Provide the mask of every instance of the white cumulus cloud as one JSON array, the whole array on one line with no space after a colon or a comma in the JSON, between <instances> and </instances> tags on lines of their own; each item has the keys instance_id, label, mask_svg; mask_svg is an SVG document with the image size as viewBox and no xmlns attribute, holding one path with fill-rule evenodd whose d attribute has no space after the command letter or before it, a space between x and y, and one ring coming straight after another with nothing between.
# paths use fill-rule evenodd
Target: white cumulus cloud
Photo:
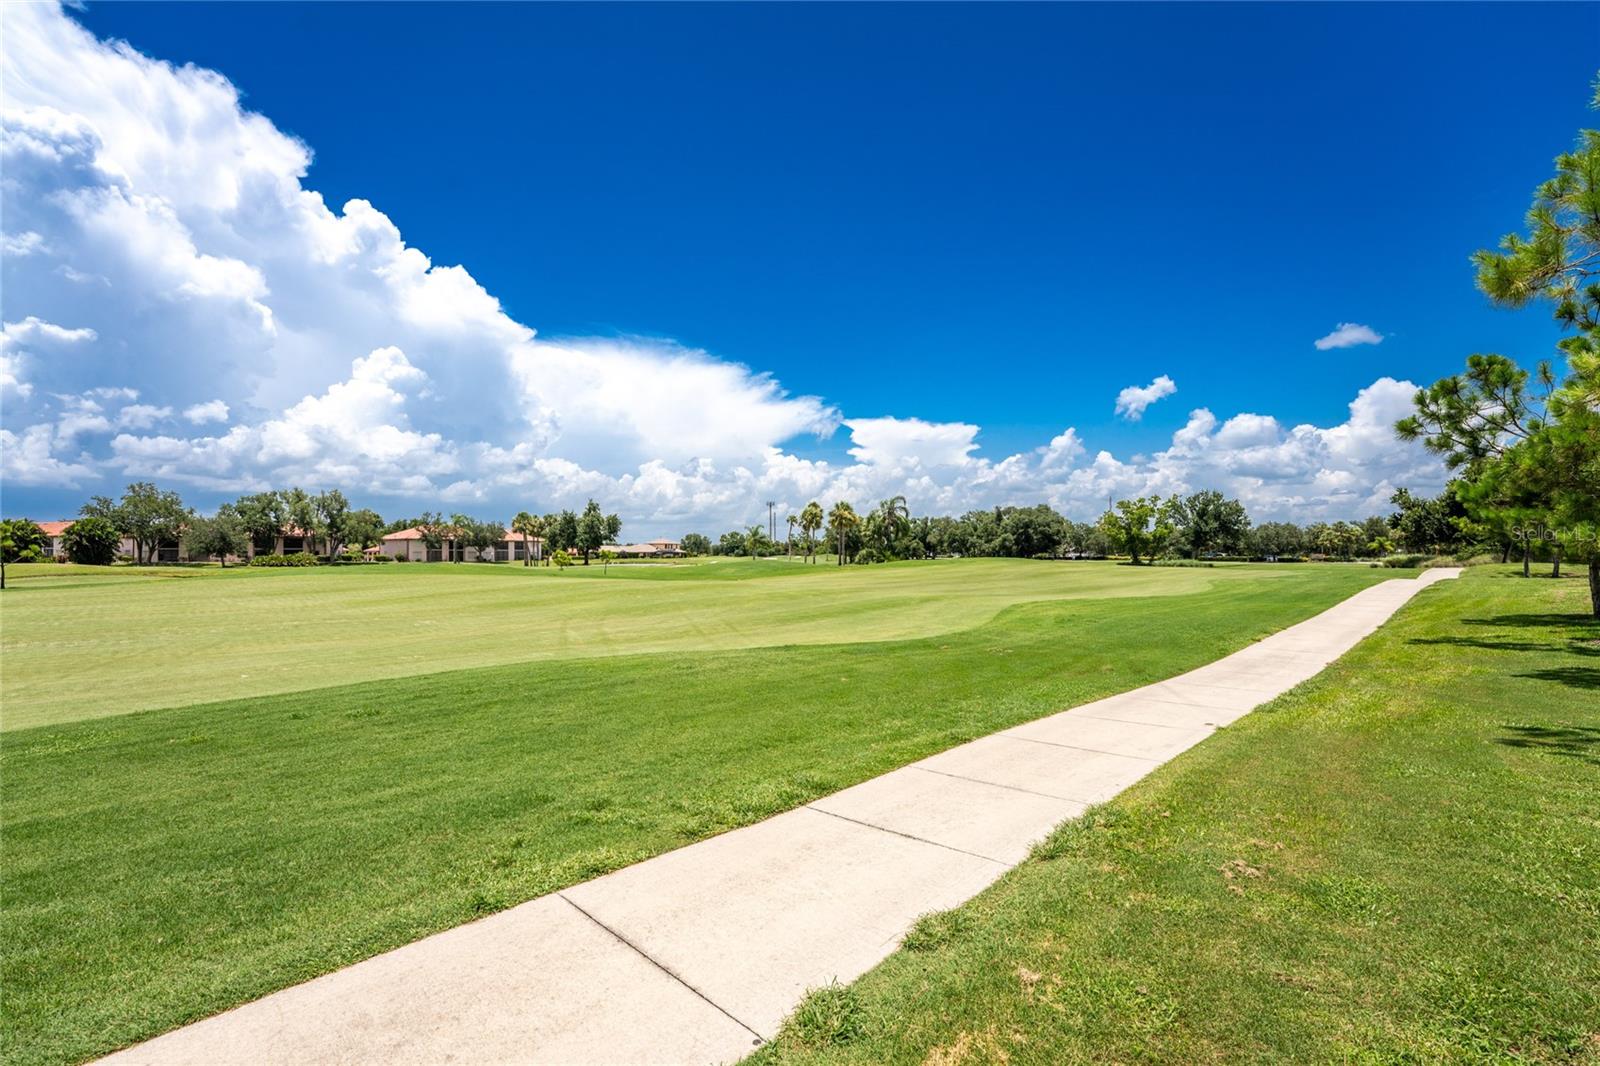
<instances>
[{"instance_id":1,"label":"white cumulus cloud","mask_svg":"<svg viewBox=\"0 0 1600 1066\"><path fill-rule=\"evenodd\" d=\"M1318 350L1325 350L1347 348L1362 345L1378 345L1385 337L1367 325L1346 322L1337 324L1333 331L1315 341L1313 346Z\"/></svg>"},{"instance_id":2,"label":"white cumulus cloud","mask_svg":"<svg viewBox=\"0 0 1600 1066\"><path fill-rule=\"evenodd\" d=\"M229 415L229 407L227 403L219 398L211 401L190 405L184 409L183 414L188 421L195 424L202 424L212 422L227 422Z\"/></svg>"},{"instance_id":3,"label":"white cumulus cloud","mask_svg":"<svg viewBox=\"0 0 1600 1066\"><path fill-rule=\"evenodd\" d=\"M1115 405L1115 412L1122 417L1136 421L1140 419L1147 408L1159 400L1176 392L1177 388L1172 378L1166 375L1161 375L1145 386L1128 386L1119 392Z\"/></svg>"}]
</instances>

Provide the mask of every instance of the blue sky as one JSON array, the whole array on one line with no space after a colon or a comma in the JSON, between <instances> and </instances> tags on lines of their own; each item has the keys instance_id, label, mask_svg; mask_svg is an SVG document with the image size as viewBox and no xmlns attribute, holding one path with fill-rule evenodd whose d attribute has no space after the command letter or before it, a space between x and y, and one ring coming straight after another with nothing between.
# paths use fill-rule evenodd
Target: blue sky
<instances>
[{"instance_id":1,"label":"blue sky","mask_svg":"<svg viewBox=\"0 0 1600 1066\"><path fill-rule=\"evenodd\" d=\"M789 396L815 396L848 420L883 416L979 426L973 458L1029 454L1071 426L1083 445L1078 470L1104 449L1128 467L1169 447L1194 410L1272 417L1284 443L1294 426L1337 427L1360 391L1385 377L1421 383L1453 371L1472 350L1543 358L1556 335L1546 313L1493 311L1473 289L1467 256L1516 224L1554 155L1596 118L1586 107L1600 49L1600 5L1266 5L198 5L94 4L70 18L153 59L214 69L239 89L243 105L310 148L314 160L301 180L333 209L364 198L437 265L459 264L539 339L656 337L774 376ZM125 481L133 469L117 451L72 488L9 476L4 508L64 506L92 485ZM822 439L804 432L782 441L785 454L844 468L856 441L845 427ZM1178 387L1134 421L1113 413L1118 390L1165 375ZM714 506L637 506L639 523L742 516L725 493ZM1383 342L1318 351L1312 343L1344 322L1368 325ZM191 491L197 501L225 497L250 474L235 466ZM638 467L634 454L576 462L614 478ZM969 486L926 504L1000 502ZM1338 506L1299 487L1284 508ZM6 300L4 320L54 319ZM572 485L539 484L536 491L563 501ZM1103 480L1084 479L1073 497L1094 498ZM476 498L491 512L505 493L483 488ZM346 378L353 350L325 377ZM149 383L122 380L158 406ZM1048 478L1027 485L1054 500Z\"/></svg>"}]
</instances>

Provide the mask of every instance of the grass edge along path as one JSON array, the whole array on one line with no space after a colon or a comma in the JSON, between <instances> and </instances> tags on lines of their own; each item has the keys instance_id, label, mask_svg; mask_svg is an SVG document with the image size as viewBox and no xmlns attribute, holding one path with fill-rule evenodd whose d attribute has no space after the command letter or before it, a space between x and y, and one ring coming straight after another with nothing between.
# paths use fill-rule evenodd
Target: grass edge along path
<instances>
[{"instance_id":1,"label":"grass edge along path","mask_svg":"<svg viewBox=\"0 0 1600 1066\"><path fill-rule=\"evenodd\" d=\"M967 905L919 921L896 954L853 984L817 990L794 1012L779 1039L747 1060L753 1066L782 1064L1142 1061L1600 1061L1600 729L1600 627L1585 619L1586 591L1578 581L1525 581L1485 567L1416 598L1394 620L1317 677L1210 738L1113 800L1058 830L1025 862Z\"/></svg>"},{"instance_id":2,"label":"grass edge along path","mask_svg":"<svg viewBox=\"0 0 1600 1066\"><path fill-rule=\"evenodd\" d=\"M3 1035L9 1063L78 1062L505 907L779 812L966 740L1195 667L1332 605L1371 580L1329 571L1326 580L1237 582L1185 596L1059 601L1017 607L966 633L902 642L523 664L354 685L219 705L148 712L7 734L0 746L6 857L0 919L5 942Z\"/></svg>"}]
</instances>

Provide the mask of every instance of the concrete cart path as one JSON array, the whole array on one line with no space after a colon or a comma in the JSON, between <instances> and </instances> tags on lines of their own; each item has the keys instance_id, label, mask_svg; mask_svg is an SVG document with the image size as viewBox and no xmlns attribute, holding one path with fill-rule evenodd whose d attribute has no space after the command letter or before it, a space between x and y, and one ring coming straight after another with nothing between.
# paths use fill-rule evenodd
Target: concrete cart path
<instances>
[{"instance_id":1,"label":"concrete cart path","mask_svg":"<svg viewBox=\"0 0 1600 1066\"><path fill-rule=\"evenodd\" d=\"M1312 676L1376 629L1419 590L1460 570L1436 569L1369 587L1319 615L1187 674L1009 729L947 751L754 825L715 837L431 937L153 1039L101 1061L119 1064L191 1064L632 1063L710 1063L735 1061L769 1038L810 987L852 980L886 957L920 914L955 907L993 882L1061 822L1114 795L1207 735Z\"/></svg>"}]
</instances>

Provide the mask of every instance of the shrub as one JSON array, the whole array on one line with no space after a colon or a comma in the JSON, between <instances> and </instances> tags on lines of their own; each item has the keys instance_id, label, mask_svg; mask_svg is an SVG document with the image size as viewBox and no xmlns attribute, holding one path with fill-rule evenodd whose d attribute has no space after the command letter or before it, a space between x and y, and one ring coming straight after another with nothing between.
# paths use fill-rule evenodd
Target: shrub
<instances>
[{"instance_id":1,"label":"shrub","mask_svg":"<svg viewBox=\"0 0 1600 1066\"><path fill-rule=\"evenodd\" d=\"M73 562L88 565L109 565L117 556L117 550L120 545L121 535L114 523L103 517L91 516L76 520L67 530L64 537L66 552Z\"/></svg>"},{"instance_id":2,"label":"shrub","mask_svg":"<svg viewBox=\"0 0 1600 1066\"><path fill-rule=\"evenodd\" d=\"M251 559L249 565L264 567L313 567L319 565L319 560L314 554L304 552L287 555L258 555Z\"/></svg>"},{"instance_id":3,"label":"shrub","mask_svg":"<svg viewBox=\"0 0 1600 1066\"><path fill-rule=\"evenodd\" d=\"M1414 568L1423 566L1435 558L1435 557L1427 553L1399 553L1385 557L1374 564L1392 568Z\"/></svg>"}]
</instances>

